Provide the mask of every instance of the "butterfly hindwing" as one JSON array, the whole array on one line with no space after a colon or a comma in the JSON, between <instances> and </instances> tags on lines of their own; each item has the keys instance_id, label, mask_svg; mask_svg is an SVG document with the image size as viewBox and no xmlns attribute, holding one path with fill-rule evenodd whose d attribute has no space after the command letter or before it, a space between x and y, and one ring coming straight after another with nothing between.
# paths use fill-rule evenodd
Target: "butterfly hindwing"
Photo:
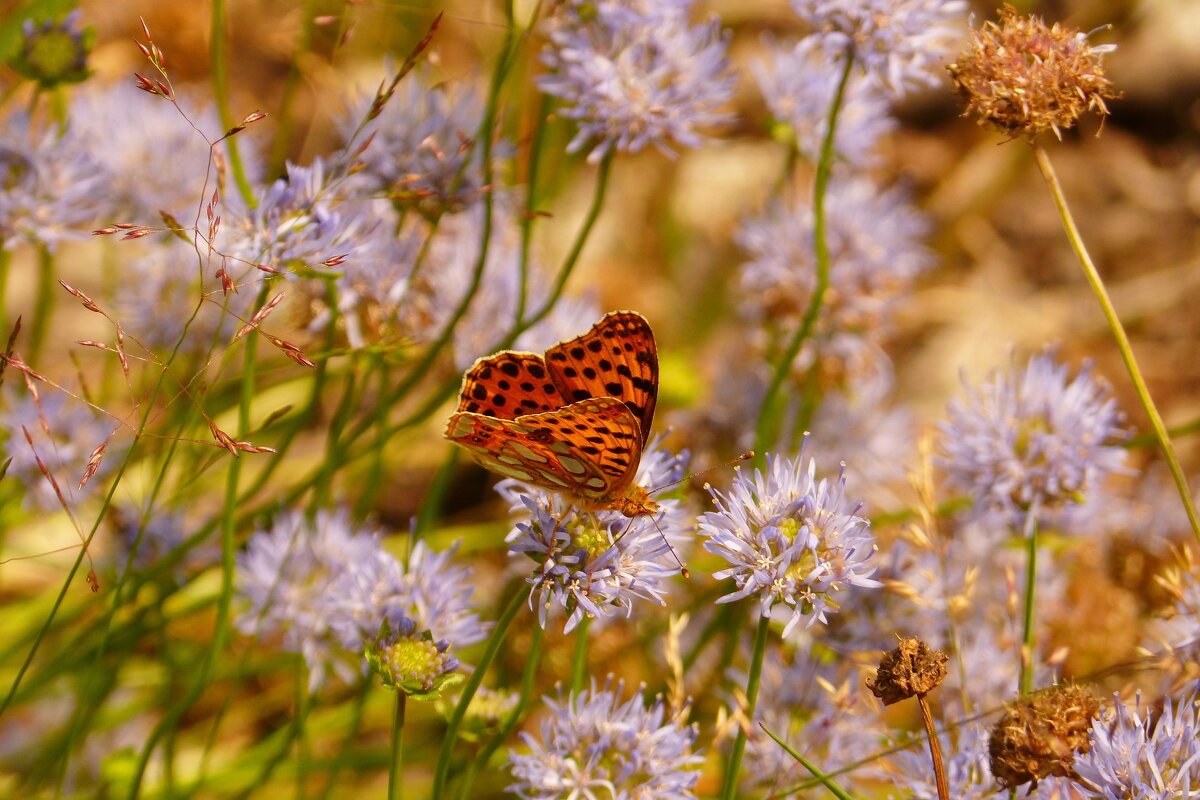
<instances>
[{"instance_id":1,"label":"butterfly hindwing","mask_svg":"<svg viewBox=\"0 0 1200 800\"><path fill-rule=\"evenodd\" d=\"M561 396L560 391L551 379L543 356L533 353L514 351L505 351L477 360L464 376L458 411L511 420L519 416L555 410L569 402Z\"/></svg>"},{"instance_id":2,"label":"butterfly hindwing","mask_svg":"<svg viewBox=\"0 0 1200 800\"><path fill-rule=\"evenodd\" d=\"M621 494L632 483L641 455L642 440L639 422L623 401L607 397L587 399L549 412L527 415L511 420L464 412L452 414L446 432L446 437L465 447L476 462L490 470L551 491L561 492L587 502L606 502Z\"/></svg>"},{"instance_id":3,"label":"butterfly hindwing","mask_svg":"<svg viewBox=\"0 0 1200 800\"><path fill-rule=\"evenodd\" d=\"M653 334L646 319L636 312L620 311L607 314L585 334L554 346L546 351L545 364L564 402L571 403L591 398L611 397L622 401L637 419L640 433L639 450L649 436L657 398L658 377L658 360Z\"/></svg>"}]
</instances>

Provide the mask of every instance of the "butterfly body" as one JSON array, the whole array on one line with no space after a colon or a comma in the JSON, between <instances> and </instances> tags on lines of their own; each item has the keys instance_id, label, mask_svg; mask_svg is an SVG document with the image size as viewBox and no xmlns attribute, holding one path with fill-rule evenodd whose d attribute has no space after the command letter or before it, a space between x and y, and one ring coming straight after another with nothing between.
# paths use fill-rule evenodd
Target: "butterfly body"
<instances>
[{"instance_id":1,"label":"butterfly body","mask_svg":"<svg viewBox=\"0 0 1200 800\"><path fill-rule=\"evenodd\" d=\"M464 376L458 411L450 417L445 436L465 448L476 462L494 472L564 495L580 510L613 510L630 517L655 514L660 508L634 480L651 424L657 397L658 365L653 333L645 319L635 312L609 312L585 334L550 348L544 355L508 350L478 360Z\"/></svg>"}]
</instances>

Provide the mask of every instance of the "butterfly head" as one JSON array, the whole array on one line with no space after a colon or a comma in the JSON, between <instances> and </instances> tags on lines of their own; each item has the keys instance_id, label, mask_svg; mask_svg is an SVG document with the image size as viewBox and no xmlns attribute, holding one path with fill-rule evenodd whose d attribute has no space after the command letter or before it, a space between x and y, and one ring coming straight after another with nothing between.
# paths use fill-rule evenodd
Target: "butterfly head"
<instances>
[{"instance_id":1,"label":"butterfly head","mask_svg":"<svg viewBox=\"0 0 1200 800\"><path fill-rule=\"evenodd\" d=\"M634 485L627 490L625 494L616 500L613 507L625 516L631 518L642 516L651 516L657 513L661 508L660 504L649 497L649 491L642 486Z\"/></svg>"}]
</instances>

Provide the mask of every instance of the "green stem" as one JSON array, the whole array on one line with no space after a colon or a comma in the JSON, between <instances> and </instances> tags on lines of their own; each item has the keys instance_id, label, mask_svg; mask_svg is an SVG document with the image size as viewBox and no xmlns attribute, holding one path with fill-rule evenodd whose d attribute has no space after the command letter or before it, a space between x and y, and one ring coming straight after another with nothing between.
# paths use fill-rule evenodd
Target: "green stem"
<instances>
[{"instance_id":1,"label":"green stem","mask_svg":"<svg viewBox=\"0 0 1200 800\"><path fill-rule=\"evenodd\" d=\"M744 711L746 724L751 724L754 717L770 621L770 617L762 616L759 620L750 666L746 695L746 707ZM735 797L739 774L746 743L746 731L744 726L738 723L738 731L727 764L721 796L722 800L731 800Z\"/></svg>"},{"instance_id":2,"label":"green stem","mask_svg":"<svg viewBox=\"0 0 1200 800\"><path fill-rule=\"evenodd\" d=\"M577 695L586 688L585 683L587 663L588 637L592 618L585 613L575 630L576 641L573 659L570 685L573 692Z\"/></svg>"},{"instance_id":3,"label":"green stem","mask_svg":"<svg viewBox=\"0 0 1200 800\"><path fill-rule=\"evenodd\" d=\"M853 800L853 797L832 780L830 776L823 772L787 744L777 735L764 725L760 724L759 727L772 739L778 744L793 758L807 769L821 785L825 786L839 800Z\"/></svg>"},{"instance_id":4,"label":"green stem","mask_svg":"<svg viewBox=\"0 0 1200 800\"><path fill-rule=\"evenodd\" d=\"M232 129L236 124L229 106L227 66L225 62L225 0L213 0L211 16L210 47L210 56L214 98L222 126L225 131ZM236 185L243 200L250 208L254 208L256 204L253 191L246 176L244 166L240 157L236 134L225 139L228 160Z\"/></svg>"},{"instance_id":5,"label":"green stem","mask_svg":"<svg viewBox=\"0 0 1200 800\"><path fill-rule=\"evenodd\" d=\"M1115 340L1121 357L1132 380L1138 398L1150 421L1173 478L1188 517L1194 535L1200 543L1200 521L1183 471L1164 423L1158 411L1135 359L1129 339L1110 299L1103 282L1087 250L1068 206L1063 192L1047 153L1035 140L1031 145L1039 168L1050 189L1070 244L1099 303Z\"/></svg>"},{"instance_id":6,"label":"green stem","mask_svg":"<svg viewBox=\"0 0 1200 800\"><path fill-rule=\"evenodd\" d=\"M523 714L532 693L537 671L540 661L544 629L539 625L534 625L531 644L525 656L525 667L520 691L517 702L496 732L477 756L470 767L457 796L457 800L465 800L477 773L486 767L492 756L502 743L506 741Z\"/></svg>"},{"instance_id":7,"label":"green stem","mask_svg":"<svg viewBox=\"0 0 1200 800\"><path fill-rule=\"evenodd\" d=\"M48 247L40 243L37 247L38 262L37 267L37 289L34 312L32 316L30 348L27 362L35 365L39 362L53 310L53 298L55 286L54 259Z\"/></svg>"},{"instance_id":8,"label":"green stem","mask_svg":"<svg viewBox=\"0 0 1200 800\"><path fill-rule=\"evenodd\" d=\"M1024 596L1023 635L1020 660L1019 694L1023 696L1032 692L1035 639L1034 615L1037 561L1038 534L1037 521L1038 506L1036 502L1028 512L1024 532L1027 548L1026 582Z\"/></svg>"},{"instance_id":9,"label":"green stem","mask_svg":"<svg viewBox=\"0 0 1200 800\"><path fill-rule=\"evenodd\" d=\"M537 219L536 192L539 175L541 150L545 141L546 119L552 108L552 96L543 94L540 101L531 138L526 175L525 213L521 223L521 245L519 267L519 287L517 308L514 321L514 326L520 326L527 304L528 271L533 226Z\"/></svg>"},{"instance_id":10,"label":"green stem","mask_svg":"<svg viewBox=\"0 0 1200 800\"><path fill-rule=\"evenodd\" d=\"M389 800L401 800L403 796L403 737L406 709L406 702L407 696L402 690L395 690L396 699L392 731L392 755L389 773L388 794Z\"/></svg>"},{"instance_id":11,"label":"green stem","mask_svg":"<svg viewBox=\"0 0 1200 800\"><path fill-rule=\"evenodd\" d=\"M810 337L820 312L829 282L830 258L826 229L825 200L831 173L834 154L834 137L845 91L854 63L853 53L849 51L845 54L845 64L830 107L827 130L824 137L813 186L813 231L816 268L816 281L811 299L800 325L776 366L759 410L755 432L755 465L761 468L765 466L765 458L768 444L773 438L777 413L776 408L780 391L804 342Z\"/></svg>"},{"instance_id":12,"label":"green stem","mask_svg":"<svg viewBox=\"0 0 1200 800\"><path fill-rule=\"evenodd\" d=\"M479 662L465 684L460 698L447 724L447 729L443 737L435 772L432 794L433 800L440 800L444 795L454 748L458 735L458 731L470 702L481 684L486 673L497 655L509 628L524 603L525 594L518 588L497 622L487 641Z\"/></svg>"}]
</instances>

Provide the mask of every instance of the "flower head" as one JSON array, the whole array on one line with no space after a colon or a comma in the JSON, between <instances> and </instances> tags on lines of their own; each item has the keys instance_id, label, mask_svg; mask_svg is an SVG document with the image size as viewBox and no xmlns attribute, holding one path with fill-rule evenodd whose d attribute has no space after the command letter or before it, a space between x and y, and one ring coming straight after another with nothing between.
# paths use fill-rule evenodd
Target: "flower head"
<instances>
[{"instance_id":1,"label":"flower head","mask_svg":"<svg viewBox=\"0 0 1200 800\"><path fill-rule=\"evenodd\" d=\"M370 143L355 158L363 165L354 182L371 194L385 195L401 208L413 208L431 218L445 212L456 212L478 200L484 190L480 163L482 148L472 145L482 123L484 110L476 94L468 88L431 85L418 70L405 77L377 117L369 122L359 135ZM342 135L347 140L356 133L359 123L370 106L370 101L359 104L363 113L345 115L341 124Z\"/></svg>"},{"instance_id":2,"label":"flower head","mask_svg":"<svg viewBox=\"0 0 1200 800\"><path fill-rule=\"evenodd\" d=\"M569 614L564 629L570 632L584 617L605 618L622 611L629 617L636 599L650 600L663 606L665 590L661 583L679 570L670 549L680 543L681 534L688 526L687 517L676 498L658 498L661 509L654 517L627 518L616 511L568 512L568 503L560 497L506 478L496 489L511 502L513 511L527 516L509 536L510 554L525 554L537 563L529 578L531 604L537 596L540 623L544 628L550 609L557 604ZM688 458L686 452L674 457L652 442L642 458L635 484L642 486L662 486L681 477Z\"/></svg>"},{"instance_id":3,"label":"flower head","mask_svg":"<svg viewBox=\"0 0 1200 800\"><path fill-rule=\"evenodd\" d=\"M959 91L967 101L967 114L978 115L980 124L989 124L1011 135L1033 137L1050 129L1059 137L1061 128L1071 128L1085 111L1091 110L1102 116L1109 114L1105 100L1120 97L1104 74L1102 55L1114 46L1092 46L1082 31L1056 24L1049 26L1037 16L1020 16L1010 5L1000 10L1000 23L990 21L972 32L970 45L948 69Z\"/></svg>"},{"instance_id":4,"label":"flower head","mask_svg":"<svg viewBox=\"0 0 1200 800\"><path fill-rule=\"evenodd\" d=\"M102 206L104 176L92 154L93 145L70 130L64 131L51 127L38 129L24 113L14 113L0 124L0 247L11 248L23 240L51 246L66 239L82 236L86 227L90 227Z\"/></svg>"},{"instance_id":5,"label":"flower head","mask_svg":"<svg viewBox=\"0 0 1200 800\"><path fill-rule=\"evenodd\" d=\"M703 141L699 130L725 121L726 115L717 110L732 94L734 78L727 71L725 38L716 19L697 26L690 26L685 3L625 3L609 0L597 3L569 0L550 21L549 44L542 57L550 71L538 78L539 89L564 101L562 115L577 121L580 130L567 148L572 153L590 146L589 161L596 162L611 152L639 152L649 144L670 155L676 146L697 147Z\"/></svg>"},{"instance_id":6,"label":"flower head","mask_svg":"<svg viewBox=\"0 0 1200 800\"><path fill-rule=\"evenodd\" d=\"M1031 783L1031 789L1036 788L1038 781L1049 776L1071 777L1076 753L1086 753L1089 746L1088 731L1099 709L1099 702L1087 689L1073 685L1058 685L1010 704L1005 714L991 729L988 746L991 771L1001 785L1009 790L1025 783Z\"/></svg>"},{"instance_id":7,"label":"flower head","mask_svg":"<svg viewBox=\"0 0 1200 800\"><path fill-rule=\"evenodd\" d=\"M809 35L789 49L767 41L768 61L755 63L754 74L773 117L779 122L789 126L799 152L813 163L817 161L827 132L831 106L840 77L824 51L822 37ZM876 155L876 146L880 139L896 127L896 121L889 113L889 104L884 92L876 83L859 75L852 75L846 87L839 111L833 146L836 154L851 164L859 166L871 163Z\"/></svg>"},{"instance_id":8,"label":"flower head","mask_svg":"<svg viewBox=\"0 0 1200 800\"><path fill-rule=\"evenodd\" d=\"M1090 747L1076 758L1074 768L1078 776L1093 793L1106 800L1174 800L1192 797L1200 783L1200 683L1195 683L1184 697L1174 704L1168 698L1160 716L1153 722L1147 710L1143 710L1140 693L1131 708L1114 695L1114 708L1103 712L1092 724L1089 735Z\"/></svg>"},{"instance_id":9,"label":"flower head","mask_svg":"<svg viewBox=\"0 0 1200 800\"><path fill-rule=\"evenodd\" d=\"M756 469L752 478L739 471L727 496L711 488L718 511L705 513L699 525L707 550L726 559L731 566L714 574L717 579L733 578L736 590L717 600L721 603L756 596L762 617L770 616L777 603L787 607L788 620L782 635L786 637L804 619L809 627L839 609L832 595L852 587L877 588L882 585L870 577L876 570L871 560L876 548L869 521L857 515L860 507L846 502L844 475L817 481L815 461L809 460L805 470L804 448L797 459L769 455L766 475Z\"/></svg>"},{"instance_id":10,"label":"flower head","mask_svg":"<svg viewBox=\"0 0 1200 800\"><path fill-rule=\"evenodd\" d=\"M116 463L111 453L103 455L94 473L81 488L80 484L100 445L107 445L113 434L113 425L107 425L83 402L58 391L39 393L6 394L0 407L0 435L4 437L6 454L11 460L5 475L25 488L25 507L49 511L62 508L53 486L42 470L42 464L54 479L66 502L71 504L89 496ZM26 431L32 440L32 445L26 438Z\"/></svg>"},{"instance_id":11,"label":"flower head","mask_svg":"<svg viewBox=\"0 0 1200 800\"><path fill-rule=\"evenodd\" d=\"M515 782L508 790L527 800L565 800L569 798L605 798L609 800L630 800L652 797L664 800L685 800L696 797L692 791L699 779L703 757L691 752L698 732L694 725L684 725L681 714L669 717L667 708L660 696L648 708L640 691L622 702L623 682L611 687L611 681L598 691L593 681L591 689L555 699L545 698L551 713L542 721L540 739L522 732L527 754L512 753L509 757Z\"/></svg>"},{"instance_id":12,"label":"flower head","mask_svg":"<svg viewBox=\"0 0 1200 800\"><path fill-rule=\"evenodd\" d=\"M950 401L948 421L942 423L944 463L952 483L970 492L980 510L998 511L1017 521L1035 507L1039 510L1081 501L1111 473L1122 469L1124 450L1110 443L1122 434L1118 426L1120 414L1106 384L1093 378L1090 364L1085 364L1072 380L1065 365L1056 364L1050 351L1032 357L1023 370L1011 369L1006 373L995 373L978 389L966 387L966 397Z\"/></svg>"},{"instance_id":13,"label":"flower head","mask_svg":"<svg viewBox=\"0 0 1200 800\"><path fill-rule=\"evenodd\" d=\"M247 610L235 621L241 631L256 635L281 634L284 648L302 654L310 669L310 686L319 685L330 667L343 678L349 678L366 641L376 638L385 621L400 636L431 634L435 642L461 646L483 639L484 629L470 607L469 570L450 565L448 554L433 554L422 542L415 545L407 569L381 547L379 531L353 526L346 512L319 511L311 521L294 511L281 514L270 528L255 533L238 559L237 586Z\"/></svg>"},{"instance_id":14,"label":"flower head","mask_svg":"<svg viewBox=\"0 0 1200 800\"><path fill-rule=\"evenodd\" d=\"M399 631L392 631L386 622L375 641L366 647L366 660L381 677L385 686L421 700L437 700L449 684L455 683L454 677L459 665L458 659L448 653L449 644L446 640L434 641L429 631L416 632L415 623L405 618Z\"/></svg>"},{"instance_id":15,"label":"flower head","mask_svg":"<svg viewBox=\"0 0 1200 800\"><path fill-rule=\"evenodd\" d=\"M848 53L872 76L897 95L903 94L908 86L934 84L934 69L958 38L957 27L966 9L966 3L961 0L792 0L793 9L817 30L827 52L841 63Z\"/></svg>"},{"instance_id":16,"label":"flower head","mask_svg":"<svg viewBox=\"0 0 1200 800\"><path fill-rule=\"evenodd\" d=\"M9 61L11 67L24 76L38 83L41 89L52 89L62 84L79 83L87 79L91 73L86 64L87 57L94 44L95 32L92 28L80 30L78 26L80 15L79 9L74 9L62 21L48 20L40 25L35 25L32 19L26 19L22 25L22 37L19 51Z\"/></svg>"}]
</instances>

